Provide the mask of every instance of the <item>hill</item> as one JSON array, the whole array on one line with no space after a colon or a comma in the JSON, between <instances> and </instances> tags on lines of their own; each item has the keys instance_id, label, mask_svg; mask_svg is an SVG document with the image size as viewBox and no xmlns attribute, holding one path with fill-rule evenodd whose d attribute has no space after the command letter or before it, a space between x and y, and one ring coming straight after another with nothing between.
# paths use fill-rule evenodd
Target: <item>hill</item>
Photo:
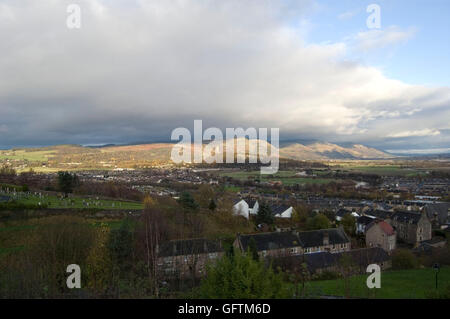
<instances>
[{"instance_id":1,"label":"hill","mask_svg":"<svg viewBox=\"0 0 450 319\"><path fill-rule=\"evenodd\" d=\"M38 148L27 148L6 150L0 151L0 164L7 163L20 170L25 170L31 167L41 170L76 169L103 169L126 168L139 168L170 163L171 152L175 144L169 143L152 143L154 144L122 145L107 145L99 147L85 147L78 145L61 145ZM281 158L296 160L325 160L354 159L380 159L393 158L394 156L367 146L355 144L345 147L330 143L315 142L307 145L295 143L282 146L279 150ZM262 140L250 140L242 138L238 140L245 143L246 148L238 152L235 143L235 158L247 159L256 155L248 151L252 148L256 151L260 145L263 150L268 149L273 150L274 146ZM205 159L221 155L225 160L225 155L218 145L212 146L205 143L202 147ZM191 150L193 151L199 147L191 145ZM231 141L224 141L224 150L226 143Z\"/></svg>"}]
</instances>

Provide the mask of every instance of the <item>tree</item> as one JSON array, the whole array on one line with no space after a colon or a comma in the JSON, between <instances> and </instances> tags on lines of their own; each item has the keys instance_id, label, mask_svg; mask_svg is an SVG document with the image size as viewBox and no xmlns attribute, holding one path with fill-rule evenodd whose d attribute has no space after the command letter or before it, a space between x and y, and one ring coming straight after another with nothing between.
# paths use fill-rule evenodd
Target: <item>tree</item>
<instances>
[{"instance_id":1,"label":"tree","mask_svg":"<svg viewBox=\"0 0 450 319\"><path fill-rule=\"evenodd\" d=\"M315 230L326 229L330 228L330 222L328 218L324 215L322 214L318 214L311 218L308 218L307 223L307 228L310 230Z\"/></svg>"},{"instance_id":2,"label":"tree","mask_svg":"<svg viewBox=\"0 0 450 319\"><path fill-rule=\"evenodd\" d=\"M210 205L210 201L214 196L214 191L213 189L210 185L206 184L202 184L199 188L195 194L195 200L201 207L206 208Z\"/></svg>"},{"instance_id":3,"label":"tree","mask_svg":"<svg viewBox=\"0 0 450 319\"><path fill-rule=\"evenodd\" d=\"M259 260L259 256L258 254L256 242L254 238L252 237L250 240L248 250L249 248L249 253L255 261L257 261Z\"/></svg>"},{"instance_id":4,"label":"tree","mask_svg":"<svg viewBox=\"0 0 450 319\"><path fill-rule=\"evenodd\" d=\"M73 189L79 185L79 180L76 174L72 174L68 172L58 172L58 184L60 191L65 192L63 193L67 196L68 193L72 193Z\"/></svg>"},{"instance_id":5,"label":"tree","mask_svg":"<svg viewBox=\"0 0 450 319\"><path fill-rule=\"evenodd\" d=\"M344 289L345 297L349 298L350 296L351 282L351 277L357 270L357 266L354 262L350 255L346 254L343 254L340 258L338 262L338 271L342 278L343 286L344 284Z\"/></svg>"},{"instance_id":6,"label":"tree","mask_svg":"<svg viewBox=\"0 0 450 319\"><path fill-rule=\"evenodd\" d=\"M159 297L159 286L158 282L159 272L157 260L158 258L158 248L164 240L167 240L168 236L168 229L166 220L164 214L158 207L153 199L148 195L144 200L144 211L140 221L141 221L138 233L138 242L143 253L145 266L150 285L152 289L152 293L157 297Z\"/></svg>"},{"instance_id":7,"label":"tree","mask_svg":"<svg viewBox=\"0 0 450 319\"><path fill-rule=\"evenodd\" d=\"M238 250L232 256L226 255L221 258L215 265L208 265L207 270L207 277L202 281L197 293L199 298L214 299L261 299L290 298L293 294L291 286L283 281L281 274L275 274L271 267L265 268L263 261L255 261L249 253L241 254Z\"/></svg>"},{"instance_id":8,"label":"tree","mask_svg":"<svg viewBox=\"0 0 450 319\"><path fill-rule=\"evenodd\" d=\"M398 249L393 253L392 260L392 265L393 269L411 269L416 267L417 265L417 260L413 253L411 251L404 249Z\"/></svg>"},{"instance_id":9,"label":"tree","mask_svg":"<svg viewBox=\"0 0 450 319\"><path fill-rule=\"evenodd\" d=\"M178 201L181 206L186 210L190 211L194 211L198 209L199 206L192 196L189 192L183 192L180 196L179 200Z\"/></svg>"},{"instance_id":10,"label":"tree","mask_svg":"<svg viewBox=\"0 0 450 319\"><path fill-rule=\"evenodd\" d=\"M112 261L106 245L108 240L109 233L109 229L106 225L102 225L96 235L94 243L89 252L86 263L87 267L86 271L88 280L87 286L97 295L102 296L107 293L111 285L112 277Z\"/></svg>"},{"instance_id":11,"label":"tree","mask_svg":"<svg viewBox=\"0 0 450 319\"><path fill-rule=\"evenodd\" d=\"M270 207L267 203L264 202L263 201L259 207L259 209L256 218L256 223L259 224L265 223L269 225L272 225L274 222L274 217Z\"/></svg>"},{"instance_id":12,"label":"tree","mask_svg":"<svg viewBox=\"0 0 450 319\"><path fill-rule=\"evenodd\" d=\"M217 206L215 202L214 199L211 199L208 207L210 209L208 210L214 211L216 211L214 210L218 207Z\"/></svg>"},{"instance_id":13,"label":"tree","mask_svg":"<svg viewBox=\"0 0 450 319\"><path fill-rule=\"evenodd\" d=\"M114 266L114 270L120 274L130 266L131 258L133 250L133 235L130 223L128 219L125 219L119 228L111 231L107 244L108 250L113 262Z\"/></svg>"},{"instance_id":14,"label":"tree","mask_svg":"<svg viewBox=\"0 0 450 319\"><path fill-rule=\"evenodd\" d=\"M343 225L344 230L347 234L352 235L355 233L356 221L355 217L350 214L345 214L342 219L341 221L342 227Z\"/></svg>"}]
</instances>

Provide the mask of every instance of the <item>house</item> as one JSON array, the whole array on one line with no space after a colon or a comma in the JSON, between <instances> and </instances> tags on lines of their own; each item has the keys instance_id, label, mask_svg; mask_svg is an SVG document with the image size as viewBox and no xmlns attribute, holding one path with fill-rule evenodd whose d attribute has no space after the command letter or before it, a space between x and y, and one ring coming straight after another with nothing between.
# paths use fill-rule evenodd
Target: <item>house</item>
<instances>
[{"instance_id":1,"label":"house","mask_svg":"<svg viewBox=\"0 0 450 319\"><path fill-rule=\"evenodd\" d=\"M185 240L177 240L165 242L158 246L158 255L157 264L161 275L166 278L201 277L205 272L205 267L208 262L213 262L223 256L224 250L221 241L204 239L187 239Z\"/></svg>"},{"instance_id":2,"label":"house","mask_svg":"<svg viewBox=\"0 0 450 319\"><path fill-rule=\"evenodd\" d=\"M444 225L450 222L450 203L446 202L448 203L437 203L427 204L424 208L428 218L433 225L438 226Z\"/></svg>"},{"instance_id":3,"label":"house","mask_svg":"<svg viewBox=\"0 0 450 319\"><path fill-rule=\"evenodd\" d=\"M335 215L336 221L342 221L342 218L347 214L351 214L352 212L352 211L345 209L342 208L338 210Z\"/></svg>"},{"instance_id":4,"label":"house","mask_svg":"<svg viewBox=\"0 0 450 319\"><path fill-rule=\"evenodd\" d=\"M366 227L371 223L372 223L375 218L367 216L361 216L356 219L356 233L359 234L364 234L366 231Z\"/></svg>"},{"instance_id":5,"label":"house","mask_svg":"<svg viewBox=\"0 0 450 319\"><path fill-rule=\"evenodd\" d=\"M432 237L432 227L430 222L425 213L418 212L412 211L396 211L391 217L388 222L393 227L397 234L398 239L410 244L416 245L423 241L430 240Z\"/></svg>"},{"instance_id":6,"label":"house","mask_svg":"<svg viewBox=\"0 0 450 319\"><path fill-rule=\"evenodd\" d=\"M396 248L396 234L394 230L391 225L384 221L376 219L371 222L366 228L365 234L366 240L366 247L378 247L383 248L386 252L390 252Z\"/></svg>"},{"instance_id":7,"label":"house","mask_svg":"<svg viewBox=\"0 0 450 319\"><path fill-rule=\"evenodd\" d=\"M350 250L351 244L349 238L342 228L333 228L331 229L315 230L313 231L299 232L298 235L302 244L303 249L305 254L326 251L333 253L341 252Z\"/></svg>"},{"instance_id":8,"label":"house","mask_svg":"<svg viewBox=\"0 0 450 319\"><path fill-rule=\"evenodd\" d=\"M326 251L333 253L341 252L350 250L350 241L342 228L336 229L329 229L304 232L288 231L290 232L276 232L253 234L238 234L233 246L245 252L249 249L251 241L254 241L258 254L263 257L271 257L288 256L313 253L317 252Z\"/></svg>"},{"instance_id":9,"label":"house","mask_svg":"<svg viewBox=\"0 0 450 319\"><path fill-rule=\"evenodd\" d=\"M246 217L244 218L249 219L249 206L247 202L245 200L241 199L238 199L234 201L233 206L233 211L234 215Z\"/></svg>"},{"instance_id":10,"label":"house","mask_svg":"<svg viewBox=\"0 0 450 319\"><path fill-rule=\"evenodd\" d=\"M303 253L303 249L297 232L294 231L290 232L276 232L253 234L239 234L234 242L234 247L238 248L240 251L245 252L249 249L251 242L254 241L258 254L263 257L270 256L278 256L295 255Z\"/></svg>"},{"instance_id":11,"label":"house","mask_svg":"<svg viewBox=\"0 0 450 319\"><path fill-rule=\"evenodd\" d=\"M246 199L246 201L249 207L249 215L257 215L259 210L259 205L258 200L252 199Z\"/></svg>"},{"instance_id":12,"label":"house","mask_svg":"<svg viewBox=\"0 0 450 319\"><path fill-rule=\"evenodd\" d=\"M293 208L292 206L282 205L273 205L270 207L273 215L278 218L291 218L293 213Z\"/></svg>"},{"instance_id":13,"label":"house","mask_svg":"<svg viewBox=\"0 0 450 319\"><path fill-rule=\"evenodd\" d=\"M394 213L389 211L377 209L375 210L369 210L364 213L364 215L369 217L376 218L382 220L389 220L389 219L392 215Z\"/></svg>"},{"instance_id":14,"label":"house","mask_svg":"<svg viewBox=\"0 0 450 319\"><path fill-rule=\"evenodd\" d=\"M279 267L284 271L289 270L291 271L300 270L302 264L306 264L307 269L310 274L319 274L326 271L331 272L338 272L341 266L341 261L343 257L350 257L351 265L354 273L366 274L367 265L375 264L379 265L382 270L389 269L392 265L390 256L381 248L375 247L347 251L333 254L329 252L321 252L313 254L307 254L299 256L289 256L277 258L272 261L274 267Z\"/></svg>"}]
</instances>

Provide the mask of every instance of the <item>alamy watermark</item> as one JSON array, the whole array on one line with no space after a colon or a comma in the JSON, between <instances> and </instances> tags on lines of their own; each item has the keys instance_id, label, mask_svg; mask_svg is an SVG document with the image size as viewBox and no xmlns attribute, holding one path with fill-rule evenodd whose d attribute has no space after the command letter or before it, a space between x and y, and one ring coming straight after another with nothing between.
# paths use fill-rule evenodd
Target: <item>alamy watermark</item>
<instances>
[{"instance_id":1,"label":"alamy watermark","mask_svg":"<svg viewBox=\"0 0 450 319\"><path fill-rule=\"evenodd\" d=\"M367 267L366 271L367 273L371 273L368 277L366 281L366 284L369 289L377 288L377 289L381 288L381 268L379 265L375 264L371 264Z\"/></svg>"},{"instance_id":2,"label":"alamy watermark","mask_svg":"<svg viewBox=\"0 0 450 319\"><path fill-rule=\"evenodd\" d=\"M381 27L381 7L377 4L371 4L367 6L366 12L370 14L366 21L366 24L369 29L380 29Z\"/></svg>"},{"instance_id":3,"label":"alamy watermark","mask_svg":"<svg viewBox=\"0 0 450 319\"><path fill-rule=\"evenodd\" d=\"M186 128L177 128L171 132L171 141L180 141L172 148L171 159L175 164L190 163L195 163L197 164L206 163L210 164L215 163L220 164L224 163L224 156L226 164L245 163L248 158L249 164L269 164L269 166L261 166L261 174L277 174L279 167L279 128L270 128L270 144L268 138L268 128L249 128L245 130L242 128L226 128L226 140L224 140L224 133L218 128L213 127L206 129L203 133L203 125L202 120L194 120L194 128L193 141L191 132ZM204 141L210 143L204 144Z\"/></svg>"},{"instance_id":4,"label":"alamy watermark","mask_svg":"<svg viewBox=\"0 0 450 319\"><path fill-rule=\"evenodd\" d=\"M73 289L75 288L80 289L81 287L81 269L79 265L75 264L70 264L72 265L68 265L66 271L67 273L71 273L68 277L66 281L66 284L69 289Z\"/></svg>"},{"instance_id":5,"label":"alamy watermark","mask_svg":"<svg viewBox=\"0 0 450 319\"><path fill-rule=\"evenodd\" d=\"M77 4L71 4L67 6L67 13L69 14L66 20L66 24L67 28L72 29L80 29L81 27L81 7Z\"/></svg>"}]
</instances>

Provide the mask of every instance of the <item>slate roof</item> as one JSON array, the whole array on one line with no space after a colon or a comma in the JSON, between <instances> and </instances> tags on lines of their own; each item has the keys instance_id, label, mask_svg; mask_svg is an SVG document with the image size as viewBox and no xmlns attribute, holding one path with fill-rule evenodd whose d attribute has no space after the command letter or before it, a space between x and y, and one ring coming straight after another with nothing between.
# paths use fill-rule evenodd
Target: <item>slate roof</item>
<instances>
[{"instance_id":1,"label":"slate roof","mask_svg":"<svg viewBox=\"0 0 450 319\"><path fill-rule=\"evenodd\" d=\"M361 224L366 226L373 222L374 220L375 219L367 216L360 216L362 217L358 217L356 221L358 223L356 224Z\"/></svg>"},{"instance_id":2,"label":"slate roof","mask_svg":"<svg viewBox=\"0 0 450 319\"><path fill-rule=\"evenodd\" d=\"M339 217L343 217L347 214L351 214L352 212L349 210L341 208L342 209L340 209L336 212L336 216Z\"/></svg>"},{"instance_id":3,"label":"slate roof","mask_svg":"<svg viewBox=\"0 0 450 319\"><path fill-rule=\"evenodd\" d=\"M408 223L417 224L422 216L420 212L406 211L396 211L392 216L392 220L402 223Z\"/></svg>"},{"instance_id":4,"label":"slate roof","mask_svg":"<svg viewBox=\"0 0 450 319\"><path fill-rule=\"evenodd\" d=\"M278 249L296 247L302 246L299 238L295 232L272 232L270 233L251 234L243 235L238 235L240 241L243 249L245 252L248 248L250 243L251 238L254 238L256 245L257 251L271 250Z\"/></svg>"},{"instance_id":5,"label":"slate roof","mask_svg":"<svg viewBox=\"0 0 450 319\"><path fill-rule=\"evenodd\" d=\"M158 256L160 257L179 256L183 255L200 254L223 252L224 251L220 241L216 240L202 239L189 239L185 240L178 240L165 242L161 244L159 248L159 252Z\"/></svg>"},{"instance_id":6,"label":"slate roof","mask_svg":"<svg viewBox=\"0 0 450 319\"><path fill-rule=\"evenodd\" d=\"M448 215L450 207L450 203L432 203L434 204L429 204L425 206L425 209L429 218L433 218L437 217L438 221L442 224L446 223L448 219Z\"/></svg>"},{"instance_id":7,"label":"slate roof","mask_svg":"<svg viewBox=\"0 0 450 319\"><path fill-rule=\"evenodd\" d=\"M253 208L255 205L257 201L258 200L252 199L245 199L245 200L249 206L249 208Z\"/></svg>"},{"instance_id":8,"label":"slate roof","mask_svg":"<svg viewBox=\"0 0 450 319\"><path fill-rule=\"evenodd\" d=\"M351 242L343 230L338 228L334 228L332 229L319 230L303 232L297 233L304 248L323 246L324 235L328 233L329 239L329 245L347 243Z\"/></svg>"},{"instance_id":9,"label":"slate roof","mask_svg":"<svg viewBox=\"0 0 450 319\"><path fill-rule=\"evenodd\" d=\"M292 206L282 205L271 205L270 207L271 211L274 216L280 214L280 215L290 208Z\"/></svg>"},{"instance_id":10,"label":"slate roof","mask_svg":"<svg viewBox=\"0 0 450 319\"><path fill-rule=\"evenodd\" d=\"M320 269L328 268L338 266L341 258L344 256L349 256L353 262L353 264L359 267L364 271L368 264L379 264L389 260L392 258L381 247L373 247L369 248L358 249L340 253L320 252L296 256L289 256L276 258L276 263L281 262L284 260L289 259L296 264L306 263L308 269L310 273L313 273Z\"/></svg>"},{"instance_id":11,"label":"slate roof","mask_svg":"<svg viewBox=\"0 0 450 319\"><path fill-rule=\"evenodd\" d=\"M391 217L393 213L391 212L377 209L375 210L370 210L365 212L366 215L375 217L380 219L385 220Z\"/></svg>"}]
</instances>

